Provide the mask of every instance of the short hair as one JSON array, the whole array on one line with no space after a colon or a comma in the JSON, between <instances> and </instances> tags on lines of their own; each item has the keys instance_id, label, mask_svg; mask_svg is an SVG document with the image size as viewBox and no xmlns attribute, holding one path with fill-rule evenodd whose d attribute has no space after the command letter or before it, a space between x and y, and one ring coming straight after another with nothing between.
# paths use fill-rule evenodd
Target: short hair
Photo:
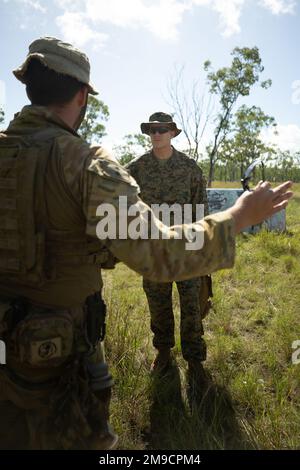
<instances>
[{"instance_id":1,"label":"short hair","mask_svg":"<svg viewBox=\"0 0 300 470\"><path fill-rule=\"evenodd\" d=\"M86 86L74 78L68 75L61 74L45 66L37 59L32 59L29 63L24 76L26 87L27 96L33 105L47 106L52 105L63 105L71 101L79 90Z\"/></svg>"}]
</instances>

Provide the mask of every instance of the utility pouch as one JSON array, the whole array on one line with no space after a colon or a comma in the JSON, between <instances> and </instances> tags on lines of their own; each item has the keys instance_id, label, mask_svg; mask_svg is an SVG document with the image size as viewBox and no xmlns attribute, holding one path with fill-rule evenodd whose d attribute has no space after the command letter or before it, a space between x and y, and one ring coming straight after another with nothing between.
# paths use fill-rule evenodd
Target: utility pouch
<instances>
[{"instance_id":1,"label":"utility pouch","mask_svg":"<svg viewBox=\"0 0 300 470\"><path fill-rule=\"evenodd\" d=\"M74 327L73 320L70 314L66 311L59 312L51 311L51 313L45 313L41 312L35 313L29 313L23 320L19 321L10 336L10 342L14 351L13 355L20 363L34 368L47 367L56 367L62 365L72 355L74 347Z\"/></svg>"}]
</instances>

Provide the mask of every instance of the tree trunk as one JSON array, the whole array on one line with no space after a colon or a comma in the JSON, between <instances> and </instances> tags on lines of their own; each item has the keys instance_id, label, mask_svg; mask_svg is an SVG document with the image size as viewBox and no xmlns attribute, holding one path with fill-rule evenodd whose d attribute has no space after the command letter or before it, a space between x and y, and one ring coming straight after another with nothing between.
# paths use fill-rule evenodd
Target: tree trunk
<instances>
[{"instance_id":1,"label":"tree trunk","mask_svg":"<svg viewBox=\"0 0 300 470\"><path fill-rule=\"evenodd\" d=\"M207 186L210 188L211 188L212 182L214 178L214 162L213 157L214 156L210 155L210 162L209 171L208 182Z\"/></svg>"}]
</instances>

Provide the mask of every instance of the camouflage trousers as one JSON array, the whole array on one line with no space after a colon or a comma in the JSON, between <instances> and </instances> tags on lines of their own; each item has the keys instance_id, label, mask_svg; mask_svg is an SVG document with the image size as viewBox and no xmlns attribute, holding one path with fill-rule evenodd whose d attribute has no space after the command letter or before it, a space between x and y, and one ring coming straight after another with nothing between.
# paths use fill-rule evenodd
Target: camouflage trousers
<instances>
[{"instance_id":1,"label":"camouflage trousers","mask_svg":"<svg viewBox=\"0 0 300 470\"><path fill-rule=\"evenodd\" d=\"M29 432L24 411L19 408L9 401L0 401L0 414L1 418L0 423L0 450L16 450L14 449L25 450L30 449L30 445Z\"/></svg>"},{"instance_id":2,"label":"camouflage trousers","mask_svg":"<svg viewBox=\"0 0 300 470\"><path fill-rule=\"evenodd\" d=\"M66 448L54 432L55 431L45 426L48 416L44 410L35 409L25 410L21 408L9 400L0 401L0 450L61 450ZM99 424L97 434L93 440L86 436L84 425L82 428L82 435L72 449L79 450L98 450L109 449L103 445L105 433ZM110 389L96 393L98 400L96 413L100 413L108 420L109 416L108 405L111 393Z\"/></svg>"},{"instance_id":3,"label":"camouflage trousers","mask_svg":"<svg viewBox=\"0 0 300 470\"><path fill-rule=\"evenodd\" d=\"M203 337L204 332L201 315L199 298L201 287L201 278L196 278L189 280L176 282L180 301L180 333L182 354L185 360L196 359L203 361L206 359L206 344ZM158 283L143 279L143 288L147 297L151 318L151 329L154 334L153 341L153 346L158 349L165 347L173 348L175 344L174 331L174 318L172 304L172 289L173 283Z\"/></svg>"}]
</instances>

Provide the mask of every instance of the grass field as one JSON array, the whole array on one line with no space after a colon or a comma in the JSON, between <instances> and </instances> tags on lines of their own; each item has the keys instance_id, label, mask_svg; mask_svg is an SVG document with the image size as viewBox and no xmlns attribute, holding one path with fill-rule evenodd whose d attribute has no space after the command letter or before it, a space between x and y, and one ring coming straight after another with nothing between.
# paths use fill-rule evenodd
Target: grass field
<instances>
[{"instance_id":1,"label":"grass field","mask_svg":"<svg viewBox=\"0 0 300 470\"><path fill-rule=\"evenodd\" d=\"M174 308L177 326L177 337L174 352L177 365L169 376L162 381L152 381L149 374L150 365L155 355L149 325L149 314L141 283L141 278L122 264L104 274L105 286L104 292L109 311L106 345L107 358L116 381L111 409L113 426L120 437L119 449L215 449L234 448L279 449L300 449L300 365L292 364L292 343L300 338L300 184L294 186L295 195L287 211L287 234L263 233L254 236L242 235L238 237L235 269L224 270L213 275L214 293L214 307L204 322L208 353L206 367L212 374L215 385L199 406L189 409L186 391L186 365L181 355L178 331L179 306L177 293L174 288Z\"/></svg>"}]
</instances>

